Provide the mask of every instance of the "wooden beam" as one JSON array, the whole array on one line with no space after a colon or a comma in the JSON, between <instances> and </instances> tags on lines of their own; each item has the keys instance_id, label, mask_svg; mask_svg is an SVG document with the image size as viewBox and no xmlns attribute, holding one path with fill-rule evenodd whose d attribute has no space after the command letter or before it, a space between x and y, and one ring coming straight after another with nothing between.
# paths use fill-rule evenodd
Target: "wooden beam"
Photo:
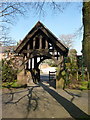
<instances>
[{"instance_id":1,"label":"wooden beam","mask_svg":"<svg viewBox=\"0 0 90 120\"><path fill-rule=\"evenodd\" d=\"M32 52L36 53L34 52L38 53L43 52L43 54L45 50L45 52L49 52L49 50L48 49L32 49L28 50L23 50L22 53L30 53L31 54Z\"/></svg>"},{"instance_id":2,"label":"wooden beam","mask_svg":"<svg viewBox=\"0 0 90 120\"><path fill-rule=\"evenodd\" d=\"M20 55L15 55L15 57L24 57L24 55L22 54L18 54Z\"/></svg>"},{"instance_id":3,"label":"wooden beam","mask_svg":"<svg viewBox=\"0 0 90 120\"><path fill-rule=\"evenodd\" d=\"M55 56L51 55L49 53L46 52L46 53L44 52L44 53L41 53L38 55L37 56L40 56L40 57L42 56L45 57L49 59L49 58L54 60L57 65L62 64L62 62L64 60L60 59L60 61L58 61L57 59L55 59ZM31 64L32 64L32 60L33 58L36 57L36 55L32 53L29 58L27 58L25 61L23 61L23 64L27 63L28 60L31 59ZM57 55L56 55L57 58ZM42 60L42 59L41 59ZM32 66L32 65L31 66Z\"/></svg>"}]
</instances>

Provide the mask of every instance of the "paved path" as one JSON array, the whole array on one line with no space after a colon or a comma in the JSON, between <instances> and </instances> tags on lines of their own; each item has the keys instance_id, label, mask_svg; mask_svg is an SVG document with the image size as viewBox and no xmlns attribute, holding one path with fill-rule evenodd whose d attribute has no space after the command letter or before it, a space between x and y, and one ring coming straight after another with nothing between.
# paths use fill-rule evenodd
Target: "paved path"
<instances>
[{"instance_id":1,"label":"paved path","mask_svg":"<svg viewBox=\"0 0 90 120\"><path fill-rule=\"evenodd\" d=\"M13 89L11 90L13 94L13 101L10 94L6 94L4 93L9 93L10 91L6 89L3 89L3 97L2 114L3 118L72 118L77 119L75 118L83 116L87 117L88 111L88 93L87 91L71 90L67 89L66 91L59 89L55 90L55 89L51 87L50 88L48 84L44 82L45 83L40 83L39 85L33 86L32 93L32 96L26 96L28 95L26 94L30 93L30 90L32 87L27 88ZM31 97L31 105L28 98L29 98ZM21 99L19 99L23 96L25 96Z\"/></svg>"}]
</instances>

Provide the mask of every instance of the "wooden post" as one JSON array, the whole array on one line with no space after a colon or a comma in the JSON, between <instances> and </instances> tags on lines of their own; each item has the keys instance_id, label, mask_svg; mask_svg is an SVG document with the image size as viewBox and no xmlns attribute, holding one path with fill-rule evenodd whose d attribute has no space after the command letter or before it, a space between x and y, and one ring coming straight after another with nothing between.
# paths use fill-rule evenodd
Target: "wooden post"
<instances>
[{"instance_id":1,"label":"wooden post","mask_svg":"<svg viewBox=\"0 0 90 120\"><path fill-rule=\"evenodd\" d=\"M50 81L50 70L49 72L49 83Z\"/></svg>"},{"instance_id":2,"label":"wooden post","mask_svg":"<svg viewBox=\"0 0 90 120\"><path fill-rule=\"evenodd\" d=\"M24 58L23 56L23 61L22 61L24 64ZM24 71L25 69L25 64L24 66Z\"/></svg>"},{"instance_id":3,"label":"wooden post","mask_svg":"<svg viewBox=\"0 0 90 120\"><path fill-rule=\"evenodd\" d=\"M35 46L36 40L37 39L33 38L33 49L35 49Z\"/></svg>"},{"instance_id":4,"label":"wooden post","mask_svg":"<svg viewBox=\"0 0 90 120\"><path fill-rule=\"evenodd\" d=\"M46 43L45 49L48 49L48 41L46 39L45 43Z\"/></svg>"},{"instance_id":5,"label":"wooden post","mask_svg":"<svg viewBox=\"0 0 90 120\"><path fill-rule=\"evenodd\" d=\"M28 65L25 67L29 68L29 60L28 60L26 65ZM30 44L27 45L27 50L31 49L30 48ZM27 57L30 57L30 53L27 53Z\"/></svg>"},{"instance_id":6,"label":"wooden post","mask_svg":"<svg viewBox=\"0 0 90 120\"><path fill-rule=\"evenodd\" d=\"M59 54L58 61L60 61L61 56L60 52Z\"/></svg>"},{"instance_id":7,"label":"wooden post","mask_svg":"<svg viewBox=\"0 0 90 120\"><path fill-rule=\"evenodd\" d=\"M30 71L31 66L30 62L31 64L31 59L29 59L28 62L28 67Z\"/></svg>"},{"instance_id":8,"label":"wooden post","mask_svg":"<svg viewBox=\"0 0 90 120\"><path fill-rule=\"evenodd\" d=\"M57 52L57 61L58 59L58 50Z\"/></svg>"},{"instance_id":9,"label":"wooden post","mask_svg":"<svg viewBox=\"0 0 90 120\"><path fill-rule=\"evenodd\" d=\"M25 57L25 62L26 60L26 55ZM25 70L26 68L26 63L25 65Z\"/></svg>"},{"instance_id":10,"label":"wooden post","mask_svg":"<svg viewBox=\"0 0 90 120\"><path fill-rule=\"evenodd\" d=\"M52 56L53 55L54 57L55 54L55 50L53 46Z\"/></svg>"},{"instance_id":11,"label":"wooden post","mask_svg":"<svg viewBox=\"0 0 90 120\"><path fill-rule=\"evenodd\" d=\"M39 44L39 49L42 49L42 36L40 34L39 41L40 41Z\"/></svg>"},{"instance_id":12,"label":"wooden post","mask_svg":"<svg viewBox=\"0 0 90 120\"><path fill-rule=\"evenodd\" d=\"M24 75L26 75L26 69L25 71L26 67L26 64L24 62ZM24 54L23 61L23 63L26 59L26 56Z\"/></svg>"},{"instance_id":13,"label":"wooden post","mask_svg":"<svg viewBox=\"0 0 90 120\"><path fill-rule=\"evenodd\" d=\"M34 60L34 68L37 68L37 57L35 57Z\"/></svg>"},{"instance_id":14,"label":"wooden post","mask_svg":"<svg viewBox=\"0 0 90 120\"><path fill-rule=\"evenodd\" d=\"M31 57L30 63L30 67L32 70L32 59Z\"/></svg>"},{"instance_id":15,"label":"wooden post","mask_svg":"<svg viewBox=\"0 0 90 120\"><path fill-rule=\"evenodd\" d=\"M32 58L32 68L34 68L34 58Z\"/></svg>"},{"instance_id":16,"label":"wooden post","mask_svg":"<svg viewBox=\"0 0 90 120\"><path fill-rule=\"evenodd\" d=\"M30 48L30 44L27 45L27 50L31 49ZM29 57L29 53L27 53L27 57Z\"/></svg>"}]
</instances>

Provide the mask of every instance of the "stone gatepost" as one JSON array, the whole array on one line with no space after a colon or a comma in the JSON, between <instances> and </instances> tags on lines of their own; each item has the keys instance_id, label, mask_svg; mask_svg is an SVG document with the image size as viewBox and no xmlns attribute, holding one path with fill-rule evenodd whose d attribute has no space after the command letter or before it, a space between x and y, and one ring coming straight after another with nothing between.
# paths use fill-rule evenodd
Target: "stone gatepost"
<instances>
[{"instance_id":1,"label":"stone gatepost","mask_svg":"<svg viewBox=\"0 0 90 120\"><path fill-rule=\"evenodd\" d=\"M63 89L65 84L64 75L65 77L65 72L64 67L65 69L64 62L64 56L61 56L60 61L61 61L59 66L58 69L57 73L56 74L57 78L56 76L56 88L62 88Z\"/></svg>"}]
</instances>

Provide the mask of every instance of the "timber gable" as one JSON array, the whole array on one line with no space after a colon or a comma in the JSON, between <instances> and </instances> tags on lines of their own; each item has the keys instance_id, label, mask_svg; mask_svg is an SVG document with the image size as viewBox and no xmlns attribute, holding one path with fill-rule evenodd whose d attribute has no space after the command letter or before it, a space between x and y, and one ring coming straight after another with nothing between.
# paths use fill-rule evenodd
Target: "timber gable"
<instances>
[{"instance_id":1,"label":"timber gable","mask_svg":"<svg viewBox=\"0 0 90 120\"><path fill-rule=\"evenodd\" d=\"M45 45L45 38L48 43L53 44L51 45L55 47L55 49L56 49L62 53L65 54L67 54L68 50L56 37L57 36L53 35L53 33L49 30L39 21L38 23L37 21L37 23L25 37L22 41L18 46L15 51L17 53L21 53L24 51L22 50L27 50L27 45L30 44L30 49L35 49L35 48L40 49L44 49L47 47L43 45ZM39 44L40 40L39 42L40 37L42 37L42 41L41 45L42 43L42 48L40 48L40 42ZM34 40L35 37L36 39L36 46L32 45L34 44L33 40ZM49 48L51 46L49 45L48 45ZM33 46L36 48L31 47Z\"/></svg>"}]
</instances>

